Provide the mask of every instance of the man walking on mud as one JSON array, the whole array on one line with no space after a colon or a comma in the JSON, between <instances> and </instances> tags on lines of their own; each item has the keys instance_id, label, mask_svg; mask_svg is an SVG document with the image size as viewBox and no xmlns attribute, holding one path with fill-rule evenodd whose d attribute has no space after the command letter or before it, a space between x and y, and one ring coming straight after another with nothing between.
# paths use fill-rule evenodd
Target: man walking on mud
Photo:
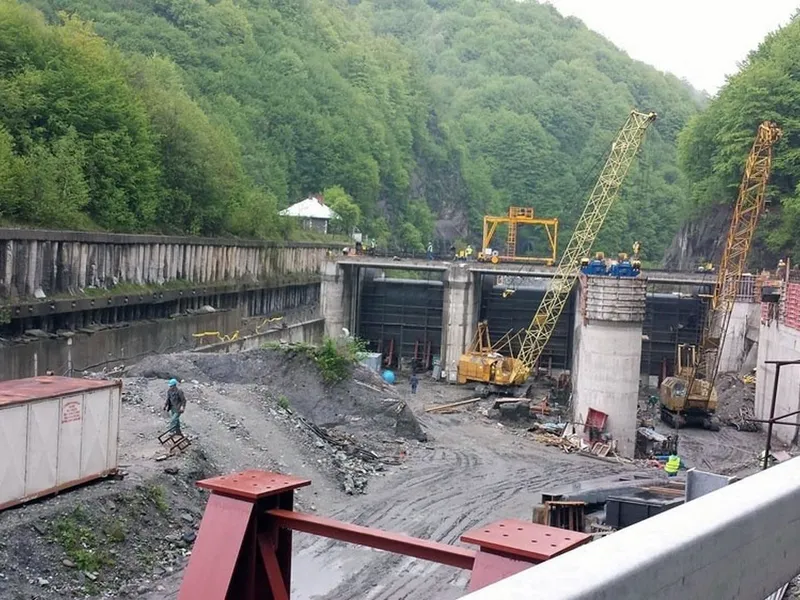
<instances>
[{"instance_id":1,"label":"man walking on mud","mask_svg":"<svg viewBox=\"0 0 800 600\"><path fill-rule=\"evenodd\" d=\"M418 385L419 383L419 379L416 373L417 372L413 372L410 378L411 393L416 395Z\"/></svg>"},{"instance_id":2,"label":"man walking on mud","mask_svg":"<svg viewBox=\"0 0 800 600\"><path fill-rule=\"evenodd\" d=\"M180 424L180 415L185 411L186 401L183 391L178 386L178 381L175 379L171 379L168 384L167 398L163 409L170 412L171 417L168 430L178 435L182 435Z\"/></svg>"}]
</instances>

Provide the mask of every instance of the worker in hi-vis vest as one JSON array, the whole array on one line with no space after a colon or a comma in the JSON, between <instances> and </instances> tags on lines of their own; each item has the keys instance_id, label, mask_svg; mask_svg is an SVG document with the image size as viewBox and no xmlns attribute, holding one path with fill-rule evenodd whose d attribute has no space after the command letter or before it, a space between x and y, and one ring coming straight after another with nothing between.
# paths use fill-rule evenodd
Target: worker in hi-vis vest
<instances>
[{"instance_id":1,"label":"worker in hi-vis vest","mask_svg":"<svg viewBox=\"0 0 800 600\"><path fill-rule=\"evenodd\" d=\"M667 460L664 468L668 476L672 477L676 476L680 468L681 460L679 456L671 454Z\"/></svg>"}]
</instances>

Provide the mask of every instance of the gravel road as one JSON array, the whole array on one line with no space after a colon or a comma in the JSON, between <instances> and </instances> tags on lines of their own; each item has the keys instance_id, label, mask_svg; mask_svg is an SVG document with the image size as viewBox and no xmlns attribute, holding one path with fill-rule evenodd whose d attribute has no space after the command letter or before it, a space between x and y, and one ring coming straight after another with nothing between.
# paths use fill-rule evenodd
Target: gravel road
<instances>
[{"instance_id":1,"label":"gravel road","mask_svg":"<svg viewBox=\"0 0 800 600\"><path fill-rule=\"evenodd\" d=\"M99 483L21 509L0 513L0 534L17 542L0 547L0 599L37 598L43 600L83 597L79 573L61 564L66 557L39 529L76 506L114 501L119 506L125 495L156 483L163 488L168 508L148 516L157 527L131 521L128 541L115 546L121 565L129 552L161 544L160 556L171 556L170 563L142 574L120 573L119 569L100 572L96 584L105 590L105 597L119 597L123 589L147 600L174 600L178 595L187 546L176 545L166 538L196 530L198 518L186 523L186 514L201 516L205 496L190 489L198 476L257 468L310 477L312 486L297 493L297 509L351 522L454 544L465 531L506 517L528 520L542 490L638 472L636 464L611 464L542 445L514 429L485 418L475 406L450 414L425 414L424 406L464 399L464 388L422 380L419 394L412 396L405 381L388 390L358 384L319 396L307 370L300 376L291 369L274 369L260 382L237 370L227 384L203 379L182 384L188 400L184 429L194 440L192 450L182 457L157 460L163 453L156 439L167 423L162 407L167 383L162 379L126 378L120 437L120 457L127 475L124 481ZM340 600L344 598L399 600L406 598L454 599L463 595L469 574L451 568L297 533L293 573L293 600ZM335 415L341 428L384 457L403 457L394 464L363 472L366 493L344 494L342 468L361 470L363 465L338 458L342 451L310 433L295 416L280 407L284 395L301 407L307 395L315 411L320 398L334 399L334 394L345 394L346 414ZM754 460L763 445L763 435L724 428L719 432L681 430L681 454L690 465L709 470L732 470ZM386 393L397 406L410 406L428 440L402 439L382 412L358 417L359 406L383 402ZM263 365L251 357L247 360L263 371ZM43 575L49 585L37 583Z\"/></svg>"}]
</instances>

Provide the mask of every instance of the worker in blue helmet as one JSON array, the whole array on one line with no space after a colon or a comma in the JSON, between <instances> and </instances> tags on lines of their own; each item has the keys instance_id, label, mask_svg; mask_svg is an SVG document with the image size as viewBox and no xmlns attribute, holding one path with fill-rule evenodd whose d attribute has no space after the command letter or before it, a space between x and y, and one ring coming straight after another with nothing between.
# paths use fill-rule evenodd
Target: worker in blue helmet
<instances>
[{"instance_id":1,"label":"worker in blue helmet","mask_svg":"<svg viewBox=\"0 0 800 600\"><path fill-rule=\"evenodd\" d=\"M180 416L185 411L186 401L183 391L178 386L178 381L174 378L169 380L168 385L167 397L164 407L164 411L169 411L170 415L169 431L178 435L182 435L180 424Z\"/></svg>"}]
</instances>

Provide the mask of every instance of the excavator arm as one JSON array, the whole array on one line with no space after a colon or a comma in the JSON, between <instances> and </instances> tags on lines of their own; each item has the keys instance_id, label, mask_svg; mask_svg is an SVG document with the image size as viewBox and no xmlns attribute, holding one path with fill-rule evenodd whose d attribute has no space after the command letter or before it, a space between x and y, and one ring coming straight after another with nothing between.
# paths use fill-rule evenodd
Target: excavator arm
<instances>
[{"instance_id":1,"label":"excavator arm","mask_svg":"<svg viewBox=\"0 0 800 600\"><path fill-rule=\"evenodd\" d=\"M553 278L529 327L525 332L515 368L514 378L518 380L527 379L541 355L567 302L573 286L578 277L581 259L588 255L610 208L618 197L620 188L640 147L647 129L656 118L656 114L632 111L612 145L610 154L590 195L588 201L559 263Z\"/></svg>"}]
</instances>

